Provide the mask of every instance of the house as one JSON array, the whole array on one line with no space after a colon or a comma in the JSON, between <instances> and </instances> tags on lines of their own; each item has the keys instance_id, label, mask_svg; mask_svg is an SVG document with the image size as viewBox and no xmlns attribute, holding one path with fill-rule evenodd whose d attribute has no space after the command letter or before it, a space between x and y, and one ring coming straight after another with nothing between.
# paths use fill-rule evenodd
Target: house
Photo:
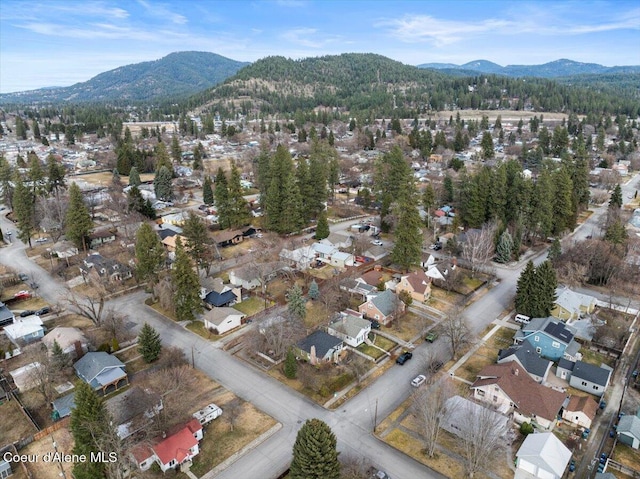
<instances>
[{"instance_id":1,"label":"house","mask_svg":"<svg viewBox=\"0 0 640 479\"><path fill-rule=\"evenodd\" d=\"M342 269L344 269L347 267L354 266L355 259L353 255L345 252L337 251L331 256L330 260L330 264L335 267Z\"/></svg>"},{"instance_id":2,"label":"house","mask_svg":"<svg viewBox=\"0 0 640 479\"><path fill-rule=\"evenodd\" d=\"M172 235L168 235L164 237L161 241L166 250L170 253L174 253L176 249L176 243L179 238L183 246L186 244L186 238L178 234L174 234Z\"/></svg>"},{"instance_id":3,"label":"house","mask_svg":"<svg viewBox=\"0 0 640 479\"><path fill-rule=\"evenodd\" d=\"M54 344L56 341L64 353L69 354L71 358L76 359L80 357L88 351L88 342L82 331L74 327L56 327L45 335L42 340L50 354Z\"/></svg>"},{"instance_id":4,"label":"house","mask_svg":"<svg viewBox=\"0 0 640 479\"><path fill-rule=\"evenodd\" d=\"M400 282L396 286L396 292L407 291L415 301L423 302L427 301L431 293L431 278L427 276L423 270L417 270L405 275L401 276Z\"/></svg>"},{"instance_id":5,"label":"house","mask_svg":"<svg viewBox=\"0 0 640 479\"><path fill-rule=\"evenodd\" d=\"M365 302L358 307L359 312L364 314L365 317L379 321L382 325L387 325L395 318L396 314L400 314L405 311L405 306L403 302L399 300L394 292L390 290L386 290L374 296L369 297L366 302Z\"/></svg>"},{"instance_id":6,"label":"house","mask_svg":"<svg viewBox=\"0 0 640 479\"><path fill-rule=\"evenodd\" d=\"M20 392L24 392L33 388L37 385L38 381L37 379L41 368L40 362L33 362L9 372L16 386Z\"/></svg>"},{"instance_id":7,"label":"house","mask_svg":"<svg viewBox=\"0 0 640 479\"><path fill-rule=\"evenodd\" d=\"M183 233L183 229L178 226L165 224L160 224L157 232L161 240L163 240L168 237L173 236L180 235Z\"/></svg>"},{"instance_id":8,"label":"house","mask_svg":"<svg viewBox=\"0 0 640 479\"><path fill-rule=\"evenodd\" d=\"M315 331L297 343L297 347L301 356L311 364L318 364L324 362L338 362L340 353L344 347L343 341L339 338L330 335L323 331Z\"/></svg>"},{"instance_id":9,"label":"house","mask_svg":"<svg viewBox=\"0 0 640 479\"><path fill-rule=\"evenodd\" d=\"M562 478L571 458L572 452L552 433L551 432L536 434L528 434L516 455L516 473L514 479L528 479L532 478L553 479L560 479Z\"/></svg>"},{"instance_id":10,"label":"house","mask_svg":"<svg viewBox=\"0 0 640 479\"><path fill-rule=\"evenodd\" d=\"M0 459L0 479L7 479L10 475L11 477L12 473L11 464L5 460L4 459Z\"/></svg>"},{"instance_id":11,"label":"house","mask_svg":"<svg viewBox=\"0 0 640 479\"><path fill-rule=\"evenodd\" d=\"M44 330L43 323L40 317L35 315L24 317L19 317L15 319L13 324L5 326L4 331L10 341L19 346L23 344L32 342L43 337L44 335Z\"/></svg>"},{"instance_id":12,"label":"house","mask_svg":"<svg viewBox=\"0 0 640 479\"><path fill-rule=\"evenodd\" d=\"M625 415L620 418L617 428L618 441L631 447L634 449L640 449L640 408L635 415Z\"/></svg>"},{"instance_id":13,"label":"house","mask_svg":"<svg viewBox=\"0 0 640 479\"><path fill-rule=\"evenodd\" d=\"M229 272L229 282L236 287L241 287L248 290L252 290L258 287L262 287L262 281L267 283L277 277L278 273L287 268L287 263L283 261L270 261L272 262L257 263L235 269Z\"/></svg>"},{"instance_id":14,"label":"house","mask_svg":"<svg viewBox=\"0 0 640 479\"><path fill-rule=\"evenodd\" d=\"M558 287L555 293L557 297L551 311L551 316L563 320L577 320L586 313L590 314L595 310L597 299L592 296L575 292L566 287Z\"/></svg>"},{"instance_id":15,"label":"house","mask_svg":"<svg viewBox=\"0 0 640 479\"><path fill-rule=\"evenodd\" d=\"M579 345L574 339L575 333L575 329L552 317L546 318L534 318L520 330L515 333L514 340L514 344L520 344L526 339L534 346L537 353L546 358L553 361L557 361L563 357L570 360L574 360L579 349Z\"/></svg>"},{"instance_id":16,"label":"house","mask_svg":"<svg viewBox=\"0 0 640 479\"><path fill-rule=\"evenodd\" d=\"M366 283L360 279L352 280L354 279L345 279L340 282L339 287L340 291L345 291L351 294L361 296L362 301L366 301L368 295L374 295L378 293L377 288Z\"/></svg>"},{"instance_id":17,"label":"house","mask_svg":"<svg viewBox=\"0 0 640 479\"><path fill-rule=\"evenodd\" d=\"M482 417L483 422L487 415L491 417L490 421L496 425L498 431L502 431L506 435L509 429L508 418L501 414L488 408L460 396L455 395L446 400L445 407L445 411L440 421L440 427L455 436L462 437L473 431L469 431L469 417Z\"/></svg>"},{"instance_id":18,"label":"house","mask_svg":"<svg viewBox=\"0 0 640 479\"><path fill-rule=\"evenodd\" d=\"M596 479L617 479L615 475L612 473L608 472L605 472L601 473L596 473L595 478Z\"/></svg>"},{"instance_id":19,"label":"house","mask_svg":"<svg viewBox=\"0 0 640 479\"><path fill-rule=\"evenodd\" d=\"M389 274L383 271L380 266L377 266L373 269L368 271L363 274L358 278L356 280L367 284L376 288L382 284L385 284L385 289L389 289L386 287L388 282L384 279L389 277Z\"/></svg>"},{"instance_id":20,"label":"house","mask_svg":"<svg viewBox=\"0 0 640 479\"><path fill-rule=\"evenodd\" d=\"M241 301L242 297L240 288L234 287L224 284L222 278L215 278L211 280L207 279L202 282L205 283L201 289L201 297L205 302L207 307L220 307L231 306L237 302Z\"/></svg>"},{"instance_id":21,"label":"house","mask_svg":"<svg viewBox=\"0 0 640 479\"><path fill-rule=\"evenodd\" d=\"M310 246L303 246L305 247L298 248L294 250L282 249L279 254L280 258L292 267L298 270L303 271L309 268L316 259L316 251Z\"/></svg>"},{"instance_id":22,"label":"house","mask_svg":"<svg viewBox=\"0 0 640 479\"><path fill-rule=\"evenodd\" d=\"M15 318L14 313L2 302L0 302L0 327L13 323L13 322Z\"/></svg>"},{"instance_id":23,"label":"house","mask_svg":"<svg viewBox=\"0 0 640 479\"><path fill-rule=\"evenodd\" d=\"M164 406L161 397L150 390L144 390L135 386L122 393L110 398L105 403L106 408L110 414L116 427L117 435L122 439L129 437L150 423L153 417L160 413Z\"/></svg>"},{"instance_id":24,"label":"house","mask_svg":"<svg viewBox=\"0 0 640 479\"><path fill-rule=\"evenodd\" d=\"M132 277L132 271L130 267L122 264L113 259L104 257L99 253L93 253L83 260L83 264L79 267L81 273L84 277L90 274L97 274L100 278L105 279L111 282L118 281L123 281Z\"/></svg>"},{"instance_id":25,"label":"house","mask_svg":"<svg viewBox=\"0 0 640 479\"><path fill-rule=\"evenodd\" d=\"M320 240L320 243L330 246L334 247L335 249L346 248L351 247L353 241L351 235L345 232L333 232L326 238Z\"/></svg>"},{"instance_id":26,"label":"house","mask_svg":"<svg viewBox=\"0 0 640 479\"><path fill-rule=\"evenodd\" d=\"M207 329L215 330L216 334L220 335L232 330L241 326L242 320L247 316L234 308L228 307L217 307L205 312L204 317L204 324Z\"/></svg>"},{"instance_id":27,"label":"house","mask_svg":"<svg viewBox=\"0 0 640 479\"><path fill-rule=\"evenodd\" d=\"M340 312L337 318L328 325L327 333L343 340L348 345L354 348L365 342L371 329L371 322L363 318L361 313L349 309Z\"/></svg>"},{"instance_id":28,"label":"house","mask_svg":"<svg viewBox=\"0 0 640 479\"><path fill-rule=\"evenodd\" d=\"M253 273L250 266L249 267L237 268L229 272L229 282L235 286L243 288L247 290L252 290L262 285L260 279Z\"/></svg>"},{"instance_id":29,"label":"house","mask_svg":"<svg viewBox=\"0 0 640 479\"><path fill-rule=\"evenodd\" d=\"M188 218L188 212L182 212L177 213L165 215L160 218L161 223L170 225L179 226L183 226L185 222Z\"/></svg>"},{"instance_id":30,"label":"house","mask_svg":"<svg viewBox=\"0 0 640 479\"><path fill-rule=\"evenodd\" d=\"M225 247L240 243L244 240L244 236L242 230L225 230L215 233L213 236L214 240L219 247Z\"/></svg>"},{"instance_id":31,"label":"house","mask_svg":"<svg viewBox=\"0 0 640 479\"><path fill-rule=\"evenodd\" d=\"M116 241L116 234L109 230L99 230L89 234L89 245L90 249L93 249L104 244L110 243Z\"/></svg>"},{"instance_id":32,"label":"house","mask_svg":"<svg viewBox=\"0 0 640 479\"><path fill-rule=\"evenodd\" d=\"M75 392L71 392L71 393L56 399L52 403L53 412L53 416L54 420L58 420L68 416L70 416L72 410L75 406Z\"/></svg>"},{"instance_id":33,"label":"house","mask_svg":"<svg viewBox=\"0 0 640 479\"><path fill-rule=\"evenodd\" d=\"M529 341L525 340L521 345L511 347L505 350L500 350L498 354L498 364L514 361L521 365L524 369L537 383L541 383L545 382L552 365L551 361L541 358Z\"/></svg>"},{"instance_id":34,"label":"house","mask_svg":"<svg viewBox=\"0 0 640 479\"><path fill-rule=\"evenodd\" d=\"M316 242L311 245L311 247L315 253L318 260L325 263L330 264L332 255L338 252L338 249L331 245L323 243Z\"/></svg>"},{"instance_id":35,"label":"house","mask_svg":"<svg viewBox=\"0 0 640 479\"><path fill-rule=\"evenodd\" d=\"M375 262L383 258L388 255L388 251L382 246L376 245L372 245L366 251L362 252L365 257L372 258Z\"/></svg>"},{"instance_id":36,"label":"house","mask_svg":"<svg viewBox=\"0 0 640 479\"><path fill-rule=\"evenodd\" d=\"M148 470L154 462L158 464L161 470L165 472L170 469L176 468L181 464L194 458L199 452L199 441L203 438L202 425L195 418L190 420L187 424L161 438L157 438L151 446L144 444L139 445L132 450L132 455L135 462L142 471Z\"/></svg>"},{"instance_id":37,"label":"house","mask_svg":"<svg viewBox=\"0 0 640 479\"><path fill-rule=\"evenodd\" d=\"M539 384L531 378L517 362L513 361L507 363L488 365L477 374L477 378L470 388L474 391L474 398L480 401L488 402L502 412L512 412L514 420L518 423L529 422L542 429L552 429L555 425L559 413L565 400L565 394Z\"/></svg>"},{"instance_id":38,"label":"house","mask_svg":"<svg viewBox=\"0 0 640 479\"><path fill-rule=\"evenodd\" d=\"M215 404L211 403L204 408L198 411L192 415L201 425L205 425L222 415L222 409Z\"/></svg>"},{"instance_id":39,"label":"house","mask_svg":"<svg viewBox=\"0 0 640 479\"><path fill-rule=\"evenodd\" d=\"M446 261L442 261L438 263L427 264L426 276L430 278L435 281L445 282L451 273L451 272L456 270L457 266L456 261L452 260L448 260Z\"/></svg>"},{"instance_id":40,"label":"house","mask_svg":"<svg viewBox=\"0 0 640 479\"><path fill-rule=\"evenodd\" d=\"M116 390L120 387L129 383L127 374L125 370L125 365L118 358L102 351L90 352L85 355L73 365L77 375L84 381L92 386L94 390L101 390L103 394L111 392L112 388Z\"/></svg>"},{"instance_id":41,"label":"house","mask_svg":"<svg viewBox=\"0 0 640 479\"><path fill-rule=\"evenodd\" d=\"M555 376L568 380L570 386L599 397L603 395L610 382L612 370L608 367L600 367L580 361L574 362L562 359L558 363Z\"/></svg>"},{"instance_id":42,"label":"house","mask_svg":"<svg viewBox=\"0 0 640 479\"><path fill-rule=\"evenodd\" d=\"M591 424L595 417L598 409L598 404L594 399L589 396L571 396L567 406L564 407L562 415L563 419L579 427L587 428L591 428Z\"/></svg>"}]
</instances>

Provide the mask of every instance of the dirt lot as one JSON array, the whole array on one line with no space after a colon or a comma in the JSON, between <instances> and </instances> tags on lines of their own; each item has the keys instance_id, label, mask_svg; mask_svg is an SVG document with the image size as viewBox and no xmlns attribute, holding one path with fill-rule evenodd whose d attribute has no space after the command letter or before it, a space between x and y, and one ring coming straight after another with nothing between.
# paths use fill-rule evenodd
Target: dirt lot
<instances>
[{"instance_id":1,"label":"dirt lot","mask_svg":"<svg viewBox=\"0 0 640 479\"><path fill-rule=\"evenodd\" d=\"M75 178L81 181L96 185L106 185L111 183L113 175L112 172L100 172L96 173L91 173L83 175L74 176L70 177L70 182ZM154 178L154 173L144 173L139 175L142 182L148 181L152 181ZM122 182L126 185L128 180L124 177Z\"/></svg>"},{"instance_id":2,"label":"dirt lot","mask_svg":"<svg viewBox=\"0 0 640 479\"><path fill-rule=\"evenodd\" d=\"M13 400L0 404L0 418L2 418L3 427L0 428L0 446L11 443L33 434L38 431L25 416L22 412L17 402Z\"/></svg>"},{"instance_id":3,"label":"dirt lot","mask_svg":"<svg viewBox=\"0 0 640 479\"><path fill-rule=\"evenodd\" d=\"M30 444L25 448L20 450L20 454L34 454L42 458L46 453L55 452L53 445L54 440L55 441L58 452L71 453L73 448L73 439L68 429L63 427L50 435ZM27 464L27 468L34 478L41 479L58 479L62 470L64 470L66 477L72 477L71 472L73 467L73 463L46 463L41 460L35 463L31 462Z\"/></svg>"},{"instance_id":4,"label":"dirt lot","mask_svg":"<svg viewBox=\"0 0 640 479\"><path fill-rule=\"evenodd\" d=\"M461 119L470 120L480 120L484 114L487 116L490 122L494 122L499 114L503 125L507 122L517 122L521 119L525 121L536 116L540 117L540 112L516 110L458 110L456 111L443 111L437 112L434 116L435 121L448 121L452 115L455 119L457 114L460 114ZM551 121L555 120L560 121L569 115L561 113L544 112L544 121Z\"/></svg>"}]
</instances>

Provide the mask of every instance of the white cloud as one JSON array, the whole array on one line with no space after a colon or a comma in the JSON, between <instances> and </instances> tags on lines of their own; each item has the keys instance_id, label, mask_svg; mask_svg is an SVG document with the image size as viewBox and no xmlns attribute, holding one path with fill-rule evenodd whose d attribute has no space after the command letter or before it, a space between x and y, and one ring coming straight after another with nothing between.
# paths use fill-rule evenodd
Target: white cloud
<instances>
[{"instance_id":1,"label":"white cloud","mask_svg":"<svg viewBox=\"0 0 640 479\"><path fill-rule=\"evenodd\" d=\"M337 43L342 41L342 37L338 35L329 35L318 31L318 29L312 28L297 28L286 31L279 36L284 40L299 46L315 49L323 48L328 45Z\"/></svg>"},{"instance_id":2,"label":"white cloud","mask_svg":"<svg viewBox=\"0 0 640 479\"><path fill-rule=\"evenodd\" d=\"M147 14L153 16L157 18L166 19L175 24L182 25L188 23L188 19L184 16L180 14L173 12L166 4L156 3L151 4L145 0L138 0L138 3L143 6Z\"/></svg>"}]
</instances>

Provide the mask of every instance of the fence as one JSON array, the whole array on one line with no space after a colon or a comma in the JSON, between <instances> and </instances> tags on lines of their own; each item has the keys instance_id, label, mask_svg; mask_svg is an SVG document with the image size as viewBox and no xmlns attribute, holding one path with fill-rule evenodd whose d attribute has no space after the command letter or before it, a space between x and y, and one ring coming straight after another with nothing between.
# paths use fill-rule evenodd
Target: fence
<instances>
[{"instance_id":1,"label":"fence","mask_svg":"<svg viewBox=\"0 0 640 479\"><path fill-rule=\"evenodd\" d=\"M632 478L636 479L640 479L640 472L625 465L617 462L613 460L609 459L607 462L607 469L612 469L620 472Z\"/></svg>"},{"instance_id":2,"label":"fence","mask_svg":"<svg viewBox=\"0 0 640 479\"><path fill-rule=\"evenodd\" d=\"M70 420L70 416L68 416L56 422L50 426L40 431L33 435L34 442L42 438L47 436L53 432L63 427L67 426Z\"/></svg>"}]
</instances>

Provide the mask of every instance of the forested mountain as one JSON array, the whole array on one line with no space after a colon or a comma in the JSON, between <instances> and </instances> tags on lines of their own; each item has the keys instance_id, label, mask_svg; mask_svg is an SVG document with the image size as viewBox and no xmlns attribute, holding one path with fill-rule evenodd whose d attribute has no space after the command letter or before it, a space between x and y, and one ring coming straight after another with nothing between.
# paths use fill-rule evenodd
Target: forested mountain
<instances>
[{"instance_id":1,"label":"forested mountain","mask_svg":"<svg viewBox=\"0 0 640 479\"><path fill-rule=\"evenodd\" d=\"M47 88L25 92L4 94L0 95L0 103L91 102L144 101L189 95L196 93L215 85L234 74L248 64L226 58L213 53L189 51L172 53L158 60L128 65L99 74L86 82L78 83L69 87Z\"/></svg>"},{"instance_id":2,"label":"forested mountain","mask_svg":"<svg viewBox=\"0 0 640 479\"><path fill-rule=\"evenodd\" d=\"M623 66L607 67L602 65L591 63L583 63L565 59L560 59L555 61L539 65L508 65L504 67L492 62L485 60L477 60L461 65L457 65L446 63L430 63L418 65L419 68L473 71L483 73L503 75L513 77L529 77L552 78L589 74L620 73L640 73L640 66Z\"/></svg>"},{"instance_id":3,"label":"forested mountain","mask_svg":"<svg viewBox=\"0 0 640 479\"><path fill-rule=\"evenodd\" d=\"M293 60L282 57L268 57L258 61L243 69L222 84L190 98L185 106L197 110L207 109L225 112L230 108L235 109L240 105L244 112L257 109L266 114L306 111L321 106L356 115L413 117L424 111L454 108L471 108L486 109L509 108L520 109L531 108L537 111L559 111L615 113L621 112L633 117L640 111L640 101L634 92L624 97L586 88L563 85L555 81L539 78L531 78L524 81L504 76L489 75L461 76L455 77L439 71L414 67L374 54L344 54L336 56L327 56Z\"/></svg>"}]
</instances>

